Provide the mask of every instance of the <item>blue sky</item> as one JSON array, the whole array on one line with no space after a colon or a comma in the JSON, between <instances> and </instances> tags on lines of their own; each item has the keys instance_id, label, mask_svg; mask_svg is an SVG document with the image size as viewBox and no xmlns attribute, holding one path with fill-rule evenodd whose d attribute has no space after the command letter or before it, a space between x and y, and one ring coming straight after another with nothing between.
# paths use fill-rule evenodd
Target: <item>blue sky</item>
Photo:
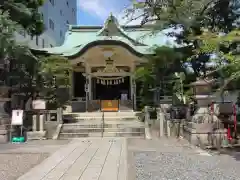
<instances>
[{"instance_id":1,"label":"blue sky","mask_svg":"<svg viewBox=\"0 0 240 180\"><path fill-rule=\"evenodd\" d=\"M111 12L118 18L121 24L125 21L120 17L124 17L124 10L125 8L130 6L131 4L131 0L77 0L78 6L78 14L77 12L78 18L78 24L83 25L102 25L104 21ZM138 21L139 22L134 22L130 24L136 24L140 22Z\"/></svg>"},{"instance_id":2,"label":"blue sky","mask_svg":"<svg viewBox=\"0 0 240 180\"><path fill-rule=\"evenodd\" d=\"M78 11L77 12L78 20L78 24L81 25L103 25L104 22L111 12L112 12L114 16L118 18L119 23L122 25L134 25L139 24L141 23L141 19L139 18L129 23L129 19L127 17L126 19L125 9L131 7L132 1L133 0L77 0ZM173 42L173 38L168 37L163 34L162 37L162 41L164 42L168 41L171 43ZM133 15L133 17L137 17L143 12L139 11ZM170 30L166 30L167 33ZM141 1L143 0L139 0L137 1Z\"/></svg>"}]
</instances>

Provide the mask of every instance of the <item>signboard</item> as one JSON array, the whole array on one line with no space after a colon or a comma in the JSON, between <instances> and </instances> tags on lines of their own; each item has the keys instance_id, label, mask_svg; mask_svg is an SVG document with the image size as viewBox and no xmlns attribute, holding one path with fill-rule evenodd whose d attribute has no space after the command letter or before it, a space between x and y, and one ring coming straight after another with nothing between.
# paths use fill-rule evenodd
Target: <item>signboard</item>
<instances>
[{"instance_id":1,"label":"signboard","mask_svg":"<svg viewBox=\"0 0 240 180\"><path fill-rule=\"evenodd\" d=\"M23 110L14 110L12 111L12 115L11 124L14 125L23 125Z\"/></svg>"},{"instance_id":2,"label":"signboard","mask_svg":"<svg viewBox=\"0 0 240 180\"><path fill-rule=\"evenodd\" d=\"M112 111L119 111L119 101L117 100L101 100L101 111L109 111L107 112Z\"/></svg>"},{"instance_id":3,"label":"signboard","mask_svg":"<svg viewBox=\"0 0 240 180\"><path fill-rule=\"evenodd\" d=\"M32 102L32 105L33 109L39 110L43 110L46 109L46 101L44 100L39 100L41 99L37 100L33 100Z\"/></svg>"}]
</instances>

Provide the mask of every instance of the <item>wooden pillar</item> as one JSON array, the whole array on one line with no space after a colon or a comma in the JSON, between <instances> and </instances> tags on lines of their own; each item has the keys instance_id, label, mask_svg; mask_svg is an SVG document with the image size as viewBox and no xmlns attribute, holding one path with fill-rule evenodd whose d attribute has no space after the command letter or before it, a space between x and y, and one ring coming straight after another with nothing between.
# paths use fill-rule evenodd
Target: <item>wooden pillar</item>
<instances>
[{"instance_id":1,"label":"wooden pillar","mask_svg":"<svg viewBox=\"0 0 240 180\"><path fill-rule=\"evenodd\" d=\"M71 99L75 97L75 91L74 93L75 89L74 91L75 87L75 81L74 74L75 74L73 70L72 74L71 81L70 94L71 92L70 97Z\"/></svg>"},{"instance_id":2,"label":"wooden pillar","mask_svg":"<svg viewBox=\"0 0 240 180\"><path fill-rule=\"evenodd\" d=\"M133 95L132 82L132 75L130 75L129 78L130 82L129 80L130 84L130 98L133 102Z\"/></svg>"},{"instance_id":3,"label":"wooden pillar","mask_svg":"<svg viewBox=\"0 0 240 180\"><path fill-rule=\"evenodd\" d=\"M90 75L88 76L89 80L88 79L89 83L88 86L89 84L89 100L92 100L92 93L93 95L92 90L92 76Z\"/></svg>"},{"instance_id":4,"label":"wooden pillar","mask_svg":"<svg viewBox=\"0 0 240 180\"><path fill-rule=\"evenodd\" d=\"M136 84L135 80L134 75L131 75L130 78L131 93L131 99L133 102L133 109L136 110Z\"/></svg>"},{"instance_id":5,"label":"wooden pillar","mask_svg":"<svg viewBox=\"0 0 240 180\"><path fill-rule=\"evenodd\" d=\"M136 110L137 106L136 108L136 85L134 73L135 69L135 64L132 64L131 69L130 81L131 91L131 99L133 102L133 110Z\"/></svg>"}]
</instances>

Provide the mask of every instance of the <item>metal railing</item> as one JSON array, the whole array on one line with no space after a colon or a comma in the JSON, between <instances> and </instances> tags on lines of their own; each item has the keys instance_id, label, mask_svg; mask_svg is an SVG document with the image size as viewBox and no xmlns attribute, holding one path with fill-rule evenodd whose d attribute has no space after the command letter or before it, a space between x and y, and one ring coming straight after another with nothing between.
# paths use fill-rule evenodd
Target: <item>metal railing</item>
<instances>
[{"instance_id":1,"label":"metal railing","mask_svg":"<svg viewBox=\"0 0 240 180\"><path fill-rule=\"evenodd\" d=\"M104 135L104 129L105 123L104 112L102 112L102 124L101 129L102 127L101 134L102 139Z\"/></svg>"}]
</instances>

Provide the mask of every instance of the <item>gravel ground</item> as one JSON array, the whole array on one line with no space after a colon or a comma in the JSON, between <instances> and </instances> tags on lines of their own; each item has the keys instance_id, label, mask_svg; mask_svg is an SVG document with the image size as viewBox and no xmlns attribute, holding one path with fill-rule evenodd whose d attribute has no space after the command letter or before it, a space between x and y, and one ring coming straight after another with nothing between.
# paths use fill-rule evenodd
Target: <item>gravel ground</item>
<instances>
[{"instance_id":1,"label":"gravel ground","mask_svg":"<svg viewBox=\"0 0 240 180\"><path fill-rule=\"evenodd\" d=\"M39 141L35 140L37 141L29 141L25 143L19 144L10 144L12 143L4 144L0 144L0 180L15 180L22 175L28 171L32 168L40 163L49 156L56 151L63 147L71 141L69 140L45 140Z\"/></svg>"},{"instance_id":2,"label":"gravel ground","mask_svg":"<svg viewBox=\"0 0 240 180\"><path fill-rule=\"evenodd\" d=\"M132 159L130 167L132 165L130 176L134 170L135 172L131 179L142 180L240 180L240 170L239 172L240 164L240 153L235 153L231 155L223 154L206 154L199 152L199 149L194 147L183 141L178 142L178 141L168 139L155 141L151 140L133 140L129 141L128 151L130 155L128 156Z\"/></svg>"},{"instance_id":3,"label":"gravel ground","mask_svg":"<svg viewBox=\"0 0 240 180\"><path fill-rule=\"evenodd\" d=\"M40 163L45 159L47 158L49 154L43 153L30 153L26 154L22 153L17 154L13 153L8 153L10 154L0 154L0 160L1 158L0 165L0 180L15 180L22 175L35 166Z\"/></svg>"},{"instance_id":4,"label":"gravel ground","mask_svg":"<svg viewBox=\"0 0 240 180\"><path fill-rule=\"evenodd\" d=\"M181 153L175 153L143 152L138 152L134 154L136 166L136 174L137 180L187 180L232 180L236 180L240 179L240 173L239 171L240 163L234 162L228 163L230 162L223 162L219 159L215 157L204 157L197 155L189 155Z\"/></svg>"}]
</instances>

